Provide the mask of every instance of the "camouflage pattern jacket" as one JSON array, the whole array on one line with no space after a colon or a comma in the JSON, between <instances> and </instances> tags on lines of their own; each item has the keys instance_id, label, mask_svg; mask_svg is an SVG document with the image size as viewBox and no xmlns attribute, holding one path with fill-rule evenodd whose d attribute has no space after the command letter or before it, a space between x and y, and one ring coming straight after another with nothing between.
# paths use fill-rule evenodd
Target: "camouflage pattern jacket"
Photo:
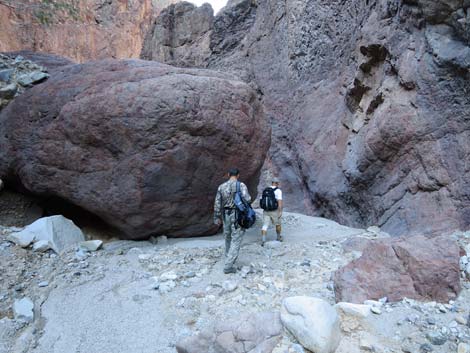
<instances>
[{"instance_id":1,"label":"camouflage pattern jacket","mask_svg":"<svg viewBox=\"0 0 470 353\"><path fill-rule=\"evenodd\" d=\"M229 180L219 186L217 192L215 200L214 209L214 221L221 219L224 208L235 208L234 200L234 196L236 192L236 180ZM251 197L248 191L247 187L244 183L240 182L240 188L241 194L245 201L249 202L251 201Z\"/></svg>"}]
</instances>

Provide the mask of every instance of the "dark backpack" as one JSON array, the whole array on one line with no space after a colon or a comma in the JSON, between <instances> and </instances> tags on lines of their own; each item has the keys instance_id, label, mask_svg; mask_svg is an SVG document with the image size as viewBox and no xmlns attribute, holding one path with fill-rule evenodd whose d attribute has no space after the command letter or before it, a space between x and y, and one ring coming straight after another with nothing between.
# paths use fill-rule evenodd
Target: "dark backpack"
<instances>
[{"instance_id":1,"label":"dark backpack","mask_svg":"<svg viewBox=\"0 0 470 353\"><path fill-rule=\"evenodd\" d=\"M236 187L236 192L234 196L234 200L235 206L237 210L237 222L239 226L245 229L251 228L256 221L256 214L249 203L245 201L241 194L240 187L240 182L237 182Z\"/></svg>"},{"instance_id":2,"label":"dark backpack","mask_svg":"<svg viewBox=\"0 0 470 353\"><path fill-rule=\"evenodd\" d=\"M268 187L262 192L262 197L260 201L260 206L263 210L270 211L277 210L278 208L278 202L275 196L275 192L277 188Z\"/></svg>"}]
</instances>

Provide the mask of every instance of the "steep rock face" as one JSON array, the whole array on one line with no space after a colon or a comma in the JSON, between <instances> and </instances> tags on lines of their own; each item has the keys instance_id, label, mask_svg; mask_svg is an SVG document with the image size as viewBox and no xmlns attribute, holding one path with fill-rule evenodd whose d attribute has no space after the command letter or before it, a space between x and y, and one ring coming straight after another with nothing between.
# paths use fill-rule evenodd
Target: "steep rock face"
<instances>
[{"instance_id":1,"label":"steep rock face","mask_svg":"<svg viewBox=\"0 0 470 353\"><path fill-rule=\"evenodd\" d=\"M100 0L85 1L67 0L55 0L51 1L37 0L1 0L0 5L0 51L30 50L48 52L65 56L80 62L94 59L139 57L145 33L147 32L152 20L162 8L175 1L171 0L122 0L118 1Z\"/></svg>"},{"instance_id":2,"label":"steep rock face","mask_svg":"<svg viewBox=\"0 0 470 353\"><path fill-rule=\"evenodd\" d=\"M470 96L466 93L470 88L469 1L446 0L390 1L359 1L288 0L283 2L244 0L232 0L218 16L207 20L208 32L193 34L200 39L210 37L210 53L200 66L235 73L254 86L264 95L263 101L273 129L273 141L263 175L279 174L284 183L286 206L290 209L325 216L350 225L378 225L391 234L432 233L454 228L465 228L470 225L469 170L466 161L470 152L469 133ZM181 52L174 50L170 61L183 66L191 66L198 62L190 54L202 41L193 38L196 47L187 47ZM157 55L159 44L153 41L154 49L143 48L147 58L169 60ZM174 25L173 37L191 37L182 26ZM188 16L202 10L188 7L183 19L188 23ZM180 20L176 15L171 20L177 24Z\"/></svg>"},{"instance_id":3,"label":"steep rock face","mask_svg":"<svg viewBox=\"0 0 470 353\"><path fill-rule=\"evenodd\" d=\"M88 210L126 233L125 237L132 239L144 238L152 234L165 234L171 236L193 236L213 233L212 210L215 191L230 166L238 166L243 172L242 177L254 194L260 173L270 142L269 128L256 92L247 85L228 75L207 70L179 69L159 63L136 60L103 60L80 65L68 65L56 70L47 81L25 92L6 107L0 115L0 178L8 181L19 182L28 190L40 196L56 196Z\"/></svg>"}]
</instances>

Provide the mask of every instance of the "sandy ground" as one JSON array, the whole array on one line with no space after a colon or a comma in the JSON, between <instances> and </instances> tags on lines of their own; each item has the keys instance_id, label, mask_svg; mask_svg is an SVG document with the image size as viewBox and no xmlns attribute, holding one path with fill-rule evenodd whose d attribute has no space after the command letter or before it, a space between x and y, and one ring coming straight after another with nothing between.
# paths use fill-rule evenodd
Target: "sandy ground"
<instances>
[{"instance_id":1,"label":"sandy ground","mask_svg":"<svg viewBox=\"0 0 470 353\"><path fill-rule=\"evenodd\" d=\"M214 322L238 317L241 313L278 310L284 298L296 295L308 295L322 298L334 304L331 275L336 269L352 260L358 254L344 252L340 242L351 238L377 236L364 230L345 227L328 220L286 212L284 229L285 243L272 242L263 248L259 245L259 225L246 233L238 262L239 272L229 275L223 274L223 239L221 235L204 238L160 240L157 244L146 242L118 241L106 243L103 249L84 259L72 251L62 255L40 254L2 242L11 228L3 228L0 239L1 265L8 269L1 277L0 308L0 342L0 353L9 352L57 353L74 352L91 353L114 352L164 353L175 352L174 345L180 340L211 326ZM419 352L419 347L427 342L425 335L427 331L452 326L456 315L468 316L469 290L465 289L459 299L446 314L424 308L422 303L400 303L387 306L381 315L373 315L366 324L343 328L346 342L360 352L360 341L366 333L376 340L374 350L384 352L402 352L402 346L407 345ZM11 305L14 298L30 297L35 302L35 320L29 325L19 324L12 316ZM434 346L434 352L456 352L457 343L450 340L443 346ZM286 332L283 345L288 348L294 340ZM461 343L470 338L468 329L462 329ZM426 326L426 318L435 317L436 325ZM38 282L48 281L47 287L39 287ZM274 230L270 229L271 240L275 238Z\"/></svg>"}]
</instances>

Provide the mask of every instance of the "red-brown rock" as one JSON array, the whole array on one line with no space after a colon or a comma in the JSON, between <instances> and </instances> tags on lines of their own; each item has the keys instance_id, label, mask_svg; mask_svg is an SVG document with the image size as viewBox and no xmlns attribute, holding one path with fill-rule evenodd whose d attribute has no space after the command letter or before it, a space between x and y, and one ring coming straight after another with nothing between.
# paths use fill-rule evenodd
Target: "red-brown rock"
<instances>
[{"instance_id":1,"label":"red-brown rock","mask_svg":"<svg viewBox=\"0 0 470 353\"><path fill-rule=\"evenodd\" d=\"M162 64L137 60L107 60L78 65L70 65L57 69L49 80L31 89L13 101L0 115L0 178L20 183L32 193L43 196L55 196L88 210L126 233L126 238L139 239L154 234L165 234L171 236L193 236L214 233L212 208L215 192L225 173L232 166L240 167L242 179L247 183L252 193L256 190L260 170L270 144L270 130L255 92L250 87L231 76L207 70L181 69Z\"/></svg>"},{"instance_id":2,"label":"red-brown rock","mask_svg":"<svg viewBox=\"0 0 470 353\"><path fill-rule=\"evenodd\" d=\"M402 240L377 241L368 246L361 257L336 272L334 276L336 300L357 303L361 303L365 300L387 297L389 301L399 301L405 297L423 300L434 300L445 302L455 298L460 291L459 262L459 248L456 242L444 236L429 239L422 236L417 236Z\"/></svg>"},{"instance_id":3,"label":"red-brown rock","mask_svg":"<svg viewBox=\"0 0 470 353\"><path fill-rule=\"evenodd\" d=\"M106 1L98 0L82 1L56 0L52 2L39 0L0 1L0 51L28 50L50 52L71 58L78 62L95 59L139 57L144 37L155 16L166 6L175 0L134 0Z\"/></svg>"}]
</instances>

